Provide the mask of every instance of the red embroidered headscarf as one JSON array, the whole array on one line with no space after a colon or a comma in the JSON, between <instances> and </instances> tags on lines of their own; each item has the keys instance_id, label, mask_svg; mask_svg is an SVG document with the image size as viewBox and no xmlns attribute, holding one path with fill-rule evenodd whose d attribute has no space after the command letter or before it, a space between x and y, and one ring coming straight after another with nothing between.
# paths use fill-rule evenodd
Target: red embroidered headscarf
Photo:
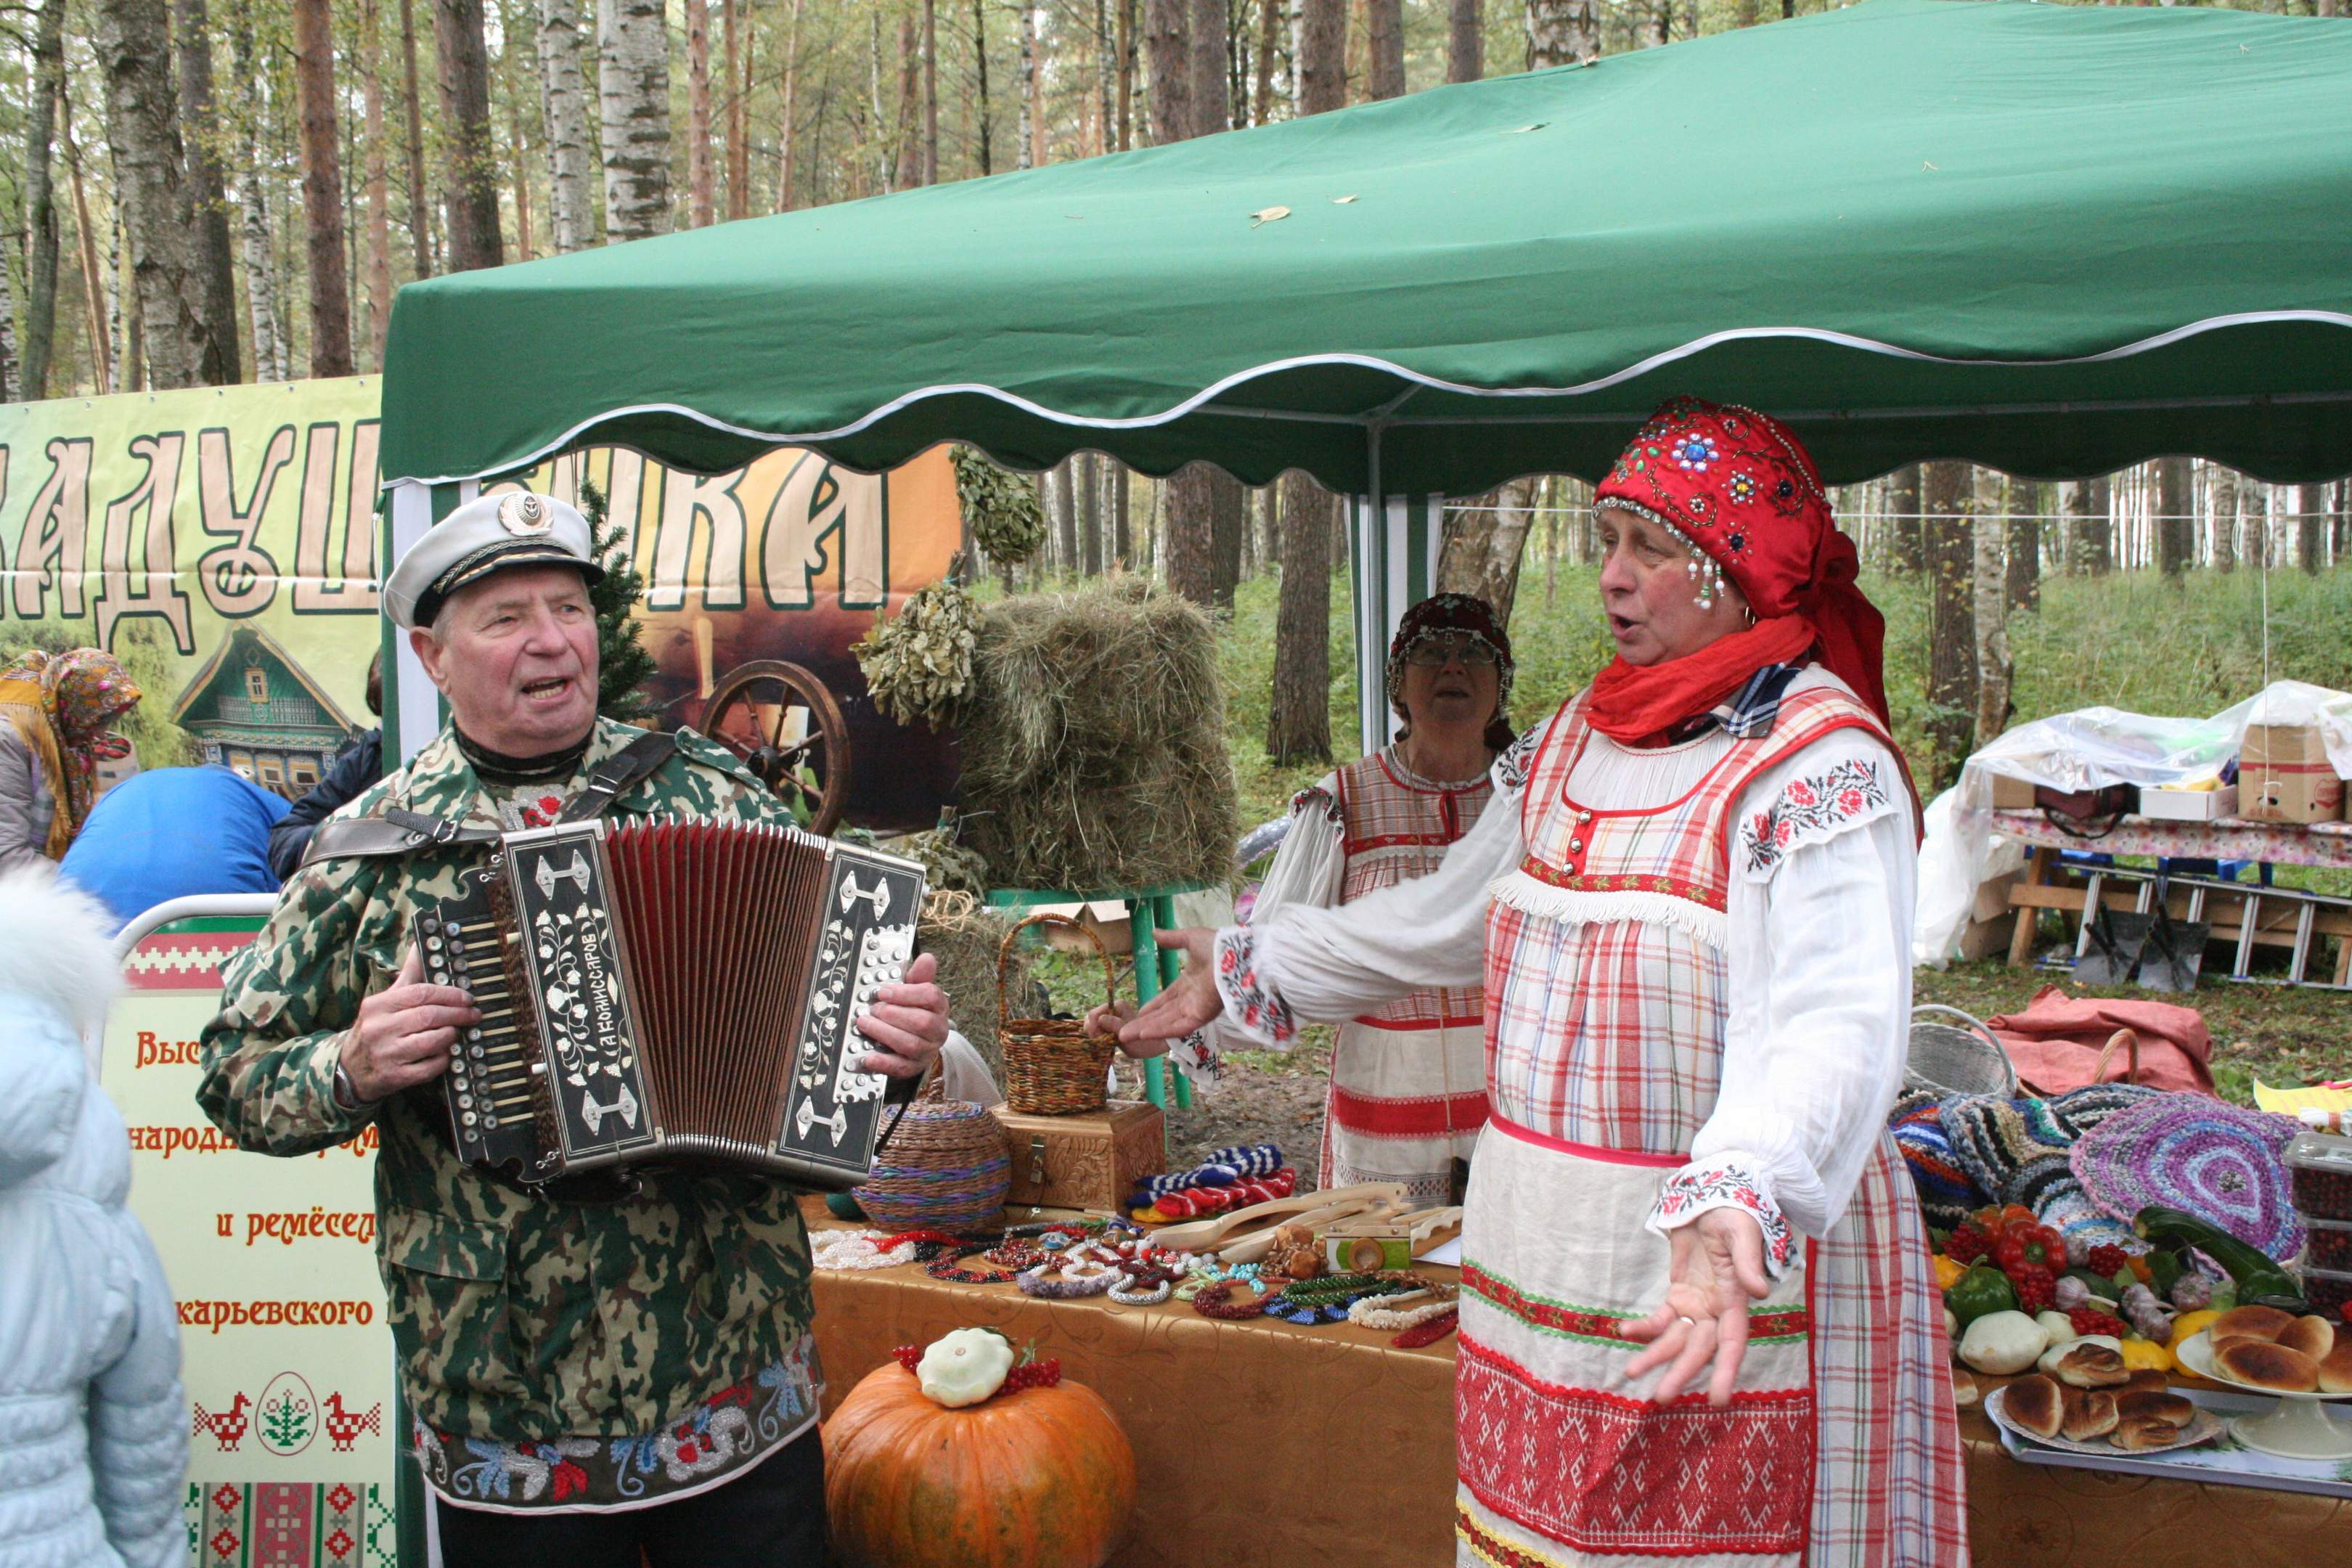
<instances>
[{"instance_id":1,"label":"red embroidered headscarf","mask_svg":"<svg viewBox=\"0 0 2352 1568\"><path fill-rule=\"evenodd\" d=\"M1890 722L1883 670L1884 618L1857 587L1858 554L1854 542L1839 530L1812 460L1792 434L1778 421L1749 409L1684 396L1672 399L1653 415L1595 491L1595 508L1624 507L1665 523L1714 563L1741 590L1756 624L1684 658L1644 668L1616 659L1595 681L1593 722L1618 740L1637 740L1706 710L1727 698L1765 665L1795 661L1815 649L1821 663L1847 684L1885 724Z\"/></svg>"}]
</instances>

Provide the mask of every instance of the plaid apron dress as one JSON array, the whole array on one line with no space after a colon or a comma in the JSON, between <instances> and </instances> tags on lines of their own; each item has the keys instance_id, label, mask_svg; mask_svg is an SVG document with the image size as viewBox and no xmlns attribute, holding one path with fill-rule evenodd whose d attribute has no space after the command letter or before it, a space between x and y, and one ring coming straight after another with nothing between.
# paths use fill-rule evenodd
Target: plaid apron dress
<instances>
[{"instance_id":1,"label":"plaid apron dress","mask_svg":"<svg viewBox=\"0 0 2352 1568\"><path fill-rule=\"evenodd\" d=\"M1492 1120L1481 1143L1465 1217L1458 1405L1458 1563L1526 1568L1583 1563L1678 1564L1678 1568L1967 1563L1962 1462L1925 1234L1893 1144L1884 1135L1844 1215L1824 1241L1780 1240L1804 1251L1750 1313L1751 1334L1731 1406L1713 1411L1700 1391L1662 1409L1630 1392L1622 1370L1638 1351L1621 1328L1654 1310L1668 1281L1668 1243L1642 1226L1715 1106L1727 1010L1726 921L1735 810L1748 783L1837 728L1879 726L1843 690L1818 688L1789 696L1769 735L1735 742L1693 790L1650 808L1601 810L1578 804L1566 786L1591 736L1577 699L1556 717L1533 763L1522 807L1526 859L1495 884L1486 960Z\"/></svg>"},{"instance_id":2,"label":"plaid apron dress","mask_svg":"<svg viewBox=\"0 0 2352 1568\"><path fill-rule=\"evenodd\" d=\"M1403 1182L1412 1198L1423 1204L1447 1203L1453 1158L1471 1155L1486 1116L1482 996L1475 988L1421 989L1341 1025L1333 1054L1318 1184L1328 1188L1379 1181ZM1450 789L1419 778L1404 768L1391 748L1341 768L1336 777L1345 865L1340 903L1435 869L1449 847L1470 830L1494 795L1488 776Z\"/></svg>"}]
</instances>

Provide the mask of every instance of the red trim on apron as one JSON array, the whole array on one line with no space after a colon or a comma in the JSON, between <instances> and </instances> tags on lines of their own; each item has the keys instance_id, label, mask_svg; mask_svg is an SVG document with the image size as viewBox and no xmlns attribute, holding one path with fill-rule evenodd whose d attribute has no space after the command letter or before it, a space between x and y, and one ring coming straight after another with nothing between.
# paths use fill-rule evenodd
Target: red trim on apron
<instances>
[{"instance_id":1,"label":"red trim on apron","mask_svg":"<svg viewBox=\"0 0 2352 1568\"><path fill-rule=\"evenodd\" d=\"M1490 1113L1489 1121L1498 1131L1541 1148L1601 1163L1676 1170L1689 1163L1688 1153L1656 1154L1609 1148L1561 1140L1517 1123L1497 1113Z\"/></svg>"},{"instance_id":2,"label":"red trim on apron","mask_svg":"<svg viewBox=\"0 0 2352 1568\"><path fill-rule=\"evenodd\" d=\"M1476 1132L1487 1119L1487 1100L1483 1089L1457 1095L1401 1099L1366 1098L1333 1085L1329 1095L1329 1113L1350 1131L1365 1135L1420 1139Z\"/></svg>"}]
</instances>

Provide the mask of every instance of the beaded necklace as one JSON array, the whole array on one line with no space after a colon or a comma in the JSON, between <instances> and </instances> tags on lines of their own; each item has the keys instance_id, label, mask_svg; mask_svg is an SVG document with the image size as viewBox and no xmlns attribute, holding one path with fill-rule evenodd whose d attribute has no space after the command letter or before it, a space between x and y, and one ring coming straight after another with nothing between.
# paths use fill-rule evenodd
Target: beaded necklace
<instances>
[{"instance_id":1,"label":"beaded necklace","mask_svg":"<svg viewBox=\"0 0 2352 1568\"><path fill-rule=\"evenodd\" d=\"M961 1265L966 1254L960 1251L943 1256L926 1264L925 1271L930 1278L945 1282L967 1284L997 1284L1015 1280L1017 1270L1010 1267L999 1267L983 1271L964 1268ZM992 1254L981 1253L982 1258L992 1258Z\"/></svg>"},{"instance_id":2,"label":"beaded necklace","mask_svg":"<svg viewBox=\"0 0 2352 1568\"><path fill-rule=\"evenodd\" d=\"M1261 1315L1266 1301L1270 1300L1262 1282L1253 1279L1248 1282L1259 1294L1247 1304L1236 1303L1231 1299L1241 1281L1236 1279L1221 1279L1204 1283L1192 1298L1193 1309L1204 1316L1219 1320L1243 1321Z\"/></svg>"}]
</instances>

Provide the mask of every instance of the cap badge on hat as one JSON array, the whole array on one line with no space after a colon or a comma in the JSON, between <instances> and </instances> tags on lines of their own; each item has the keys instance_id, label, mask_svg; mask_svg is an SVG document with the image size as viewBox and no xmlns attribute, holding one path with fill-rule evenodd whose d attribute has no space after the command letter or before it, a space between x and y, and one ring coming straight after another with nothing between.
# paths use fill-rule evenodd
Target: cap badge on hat
<instances>
[{"instance_id":1,"label":"cap badge on hat","mask_svg":"<svg viewBox=\"0 0 2352 1568\"><path fill-rule=\"evenodd\" d=\"M547 534L554 520L538 494L525 492L509 495L500 502L497 513L499 522L508 533L520 537L529 537Z\"/></svg>"}]
</instances>

